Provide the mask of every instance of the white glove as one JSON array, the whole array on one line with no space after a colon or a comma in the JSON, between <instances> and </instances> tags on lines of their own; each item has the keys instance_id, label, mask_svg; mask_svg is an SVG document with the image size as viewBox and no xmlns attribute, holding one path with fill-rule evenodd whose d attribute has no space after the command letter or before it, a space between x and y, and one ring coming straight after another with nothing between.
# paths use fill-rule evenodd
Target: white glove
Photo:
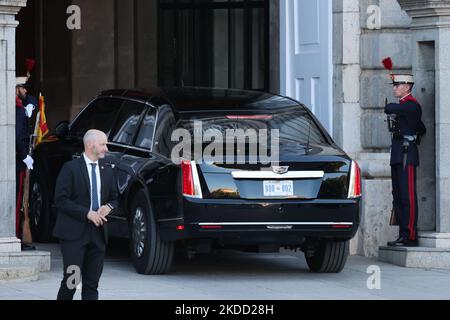
<instances>
[{"instance_id":1,"label":"white glove","mask_svg":"<svg viewBox=\"0 0 450 320\"><path fill-rule=\"evenodd\" d=\"M31 118L34 110L35 110L35 106L32 104L28 104L25 108L26 114L28 118Z\"/></svg>"},{"instance_id":2,"label":"white glove","mask_svg":"<svg viewBox=\"0 0 450 320\"><path fill-rule=\"evenodd\" d=\"M29 156L27 156L23 161L26 165L29 170L33 170L33 168L34 160Z\"/></svg>"}]
</instances>

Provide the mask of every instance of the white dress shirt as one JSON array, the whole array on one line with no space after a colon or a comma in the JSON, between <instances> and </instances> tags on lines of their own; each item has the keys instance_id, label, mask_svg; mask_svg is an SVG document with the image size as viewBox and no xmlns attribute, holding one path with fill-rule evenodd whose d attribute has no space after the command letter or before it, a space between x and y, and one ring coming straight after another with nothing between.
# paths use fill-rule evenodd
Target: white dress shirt
<instances>
[{"instance_id":1,"label":"white dress shirt","mask_svg":"<svg viewBox=\"0 0 450 320\"><path fill-rule=\"evenodd\" d=\"M91 164L96 164L95 172L96 174L98 202L99 202L99 207L101 207L101 178L100 173L99 162L98 161L94 162L92 161L83 153L84 160L85 160L89 177L90 189L92 188L92 168ZM92 190L91 193L91 204L90 209L92 212Z\"/></svg>"}]
</instances>

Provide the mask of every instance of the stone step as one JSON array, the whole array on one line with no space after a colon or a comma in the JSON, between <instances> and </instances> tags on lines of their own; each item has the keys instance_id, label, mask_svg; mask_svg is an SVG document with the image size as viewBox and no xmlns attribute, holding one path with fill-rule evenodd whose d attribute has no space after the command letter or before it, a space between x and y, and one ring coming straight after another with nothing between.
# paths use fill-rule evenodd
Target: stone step
<instances>
[{"instance_id":1,"label":"stone step","mask_svg":"<svg viewBox=\"0 0 450 320\"><path fill-rule=\"evenodd\" d=\"M46 272L50 271L51 267L51 257L50 252L42 251L24 251L20 252L8 252L4 253L0 252L0 265L30 265L35 267L41 272Z\"/></svg>"},{"instance_id":2,"label":"stone step","mask_svg":"<svg viewBox=\"0 0 450 320\"><path fill-rule=\"evenodd\" d=\"M24 265L0 265L0 283L4 282L13 281L35 281L39 279L39 272L38 268L32 266Z\"/></svg>"},{"instance_id":3,"label":"stone step","mask_svg":"<svg viewBox=\"0 0 450 320\"><path fill-rule=\"evenodd\" d=\"M413 268L438 269L446 269L450 270L450 248L440 248L418 247L390 247L386 246L379 248L379 254L378 259L381 261L404 267Z\"/></svg>"}]
</instances>

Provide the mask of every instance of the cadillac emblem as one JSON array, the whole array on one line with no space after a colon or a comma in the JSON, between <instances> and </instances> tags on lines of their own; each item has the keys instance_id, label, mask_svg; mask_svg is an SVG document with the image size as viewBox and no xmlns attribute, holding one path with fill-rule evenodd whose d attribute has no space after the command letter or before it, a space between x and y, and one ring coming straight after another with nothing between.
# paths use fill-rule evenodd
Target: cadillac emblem
<instances>
[{"instance_id":1,"label":"cadillac emblem","mask_svg":"<svg viewBox=\"0 0 450 320\"><path fill-rule=\"evenodd\" d=\"M281 175L287 173L289 170L289 166L273 166L272 169L275 174L277 174Z\"/></svg>"}]
</instances>

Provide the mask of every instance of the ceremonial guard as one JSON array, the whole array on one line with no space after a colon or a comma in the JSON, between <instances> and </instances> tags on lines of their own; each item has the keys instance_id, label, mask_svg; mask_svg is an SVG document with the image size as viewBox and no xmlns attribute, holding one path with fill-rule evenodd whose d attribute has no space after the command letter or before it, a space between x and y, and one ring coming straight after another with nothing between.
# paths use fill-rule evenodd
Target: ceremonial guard
<instances>
[{"instance_id":1,"label":"ceremonial guard","mask_svg":"<svg viewBox=\"0 0 450 320\"><path fill-rule=\"evenodd\" d=\"M388 242L388 246L417 246L417 228L418 206L416 188L416 169L419 165L419 156L418 145L422 136L426 134L426 129L421 119L422 113L421 107L417 100L412 96L412 89L414 85L414 79L412 75L396 74L391 75L393 85L394 95L399 99L399 103L390 103L386 105L385 112L388 116L389 130L392 135L391 158L390 162L392 177L393 209L393 215L392 220L399 225L399 235L396 241Z\"/></svg>"},{"instance_id":2,"label":"ceremonial guard","mask_svg":"<svg viewBox=\"0 0 450 320\"><path fill-rule=\"evenodd\" d=\"M27 169L32 171L33 167L34 161L29 154L30 135L28 118L32 116L32 108L28 106L28 112L19 95L16 95L16 125L15 129L16 137L16 236L22 240L22 250L33 250L36 248L30 244L32 243L24 243L24 225L23 227L24 220L22 214L24 193L26 178L25 180ZM20 87L25 86L27 79L26 77L20 77L16 79L16 89L18 94ZM26 226L26 230L28 231L30 227Z\"/></svg>"}]
</instances>

